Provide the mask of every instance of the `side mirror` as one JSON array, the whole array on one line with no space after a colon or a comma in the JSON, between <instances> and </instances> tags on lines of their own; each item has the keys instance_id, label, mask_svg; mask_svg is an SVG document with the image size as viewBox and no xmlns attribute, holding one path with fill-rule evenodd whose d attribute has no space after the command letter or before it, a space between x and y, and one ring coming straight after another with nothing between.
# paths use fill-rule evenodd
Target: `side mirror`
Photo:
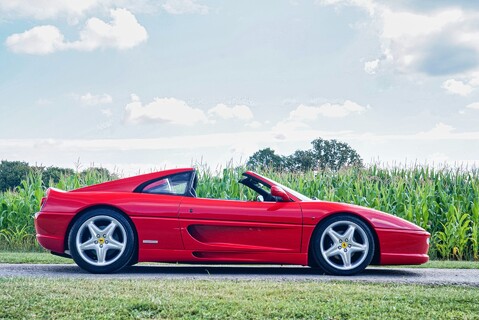
<instances>
[{"instance_id":1,"label":"side mirror","mask_svg":"<svg viewBox=\"0 0 479 320\"><path fill-rule=\"evenodd\" d=\"M290 200L290 198L285 191L281 188L277 186L272 186L271 189L271 195L279 198L283 201L285 202L289 202Z\"/></svg>"}]
</instances>

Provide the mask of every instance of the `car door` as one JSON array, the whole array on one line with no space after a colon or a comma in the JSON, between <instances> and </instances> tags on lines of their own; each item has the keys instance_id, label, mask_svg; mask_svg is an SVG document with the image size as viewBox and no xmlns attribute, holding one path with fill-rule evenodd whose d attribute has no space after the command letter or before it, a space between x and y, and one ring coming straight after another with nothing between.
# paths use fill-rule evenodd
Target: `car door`
<instances>
[{"instance_id":1,"label":"car door","mask_svg":"<svg viewBox=\"0 0 479 320\"><path fill-rule=\"evenodd\" d=\"M133 193L130 199L124 199L122 207L129 213L131 218L135 224L138 234L138 241L141 248L140 253L145 254L148 250L183 249L183 243L181 238L179 222L178 219L180 204L185 196L188 192L191 182L192 172L186 171L145 182L137 192Z\"/></svg>"},{"instance_id":2,"label":"car door","mask_svg":"<svg viewBox=\"0 0 479 320\"><path fill-rule=\"evenodd\" d=\"M196 250L200 252L218 251L229 252L235 251L250 252L271 252L294 253L300 253L302 228L302 215L299 203L295 202L269 202L247 201L225 200L185 197L181 203L179 216L182 236L185 249L190 250Z\"/></svg>"}]
</instances>

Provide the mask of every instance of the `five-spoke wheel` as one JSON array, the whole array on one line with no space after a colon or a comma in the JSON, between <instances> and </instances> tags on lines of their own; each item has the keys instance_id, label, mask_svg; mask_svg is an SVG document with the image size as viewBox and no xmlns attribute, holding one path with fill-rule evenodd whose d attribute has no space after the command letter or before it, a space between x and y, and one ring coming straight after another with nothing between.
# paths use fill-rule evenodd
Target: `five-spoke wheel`
<instances>
[{"instance_id":1,"label":"five-spoke wheel","mask_svg":"<svg viewBox=\"0 0 479 320\"><path fill-rule=\"evenodd\" d=\"M360 219L354 216L348 215L335 215L321 223L313 236L312 247L312 255L316 264L327 273L339 275L351 275L362 271L368 266L372 259L375 249L373 236L369 227Z\"/></svg>"},{"instance_id":2,"label":"five-spoke wheel","mask_svg":"<svg viewBox=\"0 0 479 320\"><path fill-rule=\"evenodd\" d=\"M135 246L134 244L135 240L133 231L129 222L124 216L114 210L106 209L101 209L88 212L80 217L74 224L70 232L69 239L69 247L71 255L77 264L82 268L90 272L97 273L104 273L116 271L124 267L130 262L134 252Z\"/></svg>"}]
</instances>

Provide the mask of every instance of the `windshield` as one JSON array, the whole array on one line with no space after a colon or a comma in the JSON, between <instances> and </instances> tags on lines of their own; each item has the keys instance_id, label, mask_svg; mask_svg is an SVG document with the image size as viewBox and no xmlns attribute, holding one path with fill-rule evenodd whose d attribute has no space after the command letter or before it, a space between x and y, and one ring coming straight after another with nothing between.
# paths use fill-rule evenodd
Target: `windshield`
<instances>
[{"instance_id":1,"label":"windshield","mask_svg":"<svg viewBox=\"0 0 479 320\"><path fill-rule=\"evenodd\" d=\"M267 181L269 181L285 190L287 192L291 194L302 201L313 201L310 198L302 194L283 185L275 181L260 175L256 173L259 176Z\"/></svg>"}]
</instances>

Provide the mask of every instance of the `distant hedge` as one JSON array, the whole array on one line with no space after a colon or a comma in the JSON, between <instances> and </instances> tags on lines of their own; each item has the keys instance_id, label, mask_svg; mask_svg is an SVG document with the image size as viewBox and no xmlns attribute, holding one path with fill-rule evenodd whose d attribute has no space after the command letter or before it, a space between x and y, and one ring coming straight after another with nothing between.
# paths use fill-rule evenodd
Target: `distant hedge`
<instances>
[{"instance_id":1,"label":"distant hedge","mask_svg":"<svg viewBox=\"0 0 479 320\"><path fill-rule=\"evenodd\" d=\"M2 160L0 163L0 191L13 190L20 185L22 180L25 180L30 173L41 174L42 180L44 185L49 185L53 183L58 183L61 179L62 176L70 176L76 173L73 169L50 166L51 167L39 166L30 166L27 162L19 161L12 161ZM97 171L109 179L116 177L112 174L105 168L88 168L79 174L85 174L89 171Z\"/></svg>"},{"instance_id":2,"label":"distant hedge","mask_svg":"<svg viewBox=\"0 0 479 320\"><path fill-rule=\"evenodd\" d=\"M25 179L28 174L31 170L31 167L26 162L18 161L8 161L2 160L0 164L0 190L3 191L10 189L14 189L16 186L20 185L21 181Z\"/></svg>"}]
</instances>

